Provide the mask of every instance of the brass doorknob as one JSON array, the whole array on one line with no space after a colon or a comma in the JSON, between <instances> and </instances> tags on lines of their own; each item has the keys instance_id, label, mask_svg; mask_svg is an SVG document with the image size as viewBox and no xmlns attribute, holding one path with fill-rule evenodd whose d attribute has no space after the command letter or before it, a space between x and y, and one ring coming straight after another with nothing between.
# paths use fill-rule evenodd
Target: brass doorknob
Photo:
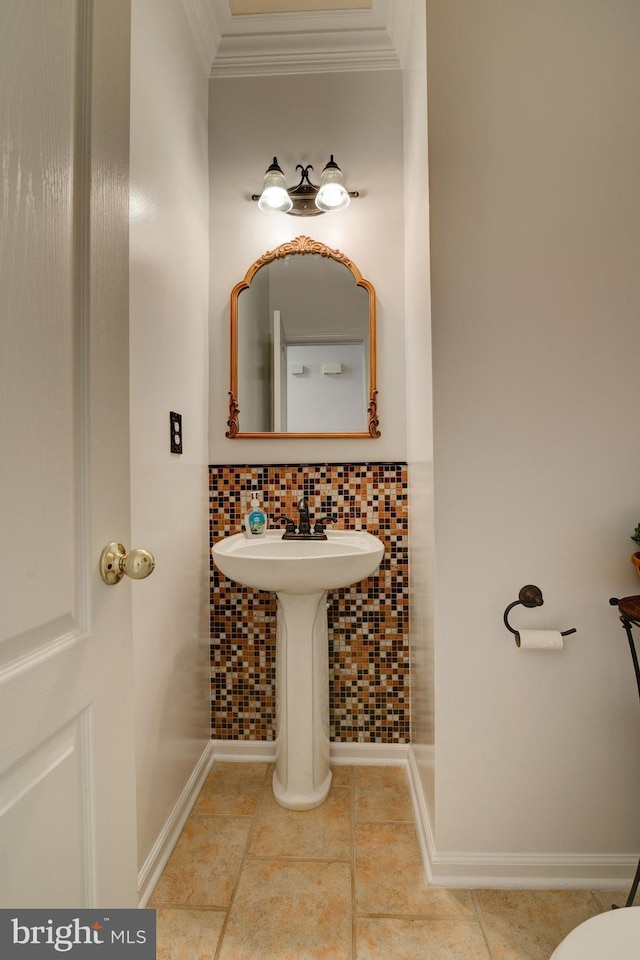
<instances>
[{"instance_id":1,"label":"brass doorknob","mask_svg":"<svg viewBox=\"0 0 640 960\"><path fill-rule=\"evenodd\" d=\"M151 553L143 549L138 548L127 552L122 544L112 542L105 547L101 554L99 567L102 578L109 585L117 584L126 575L135 580L147 578L151 574L155 566L155 559Z\"/></svg>"}]
</instances>

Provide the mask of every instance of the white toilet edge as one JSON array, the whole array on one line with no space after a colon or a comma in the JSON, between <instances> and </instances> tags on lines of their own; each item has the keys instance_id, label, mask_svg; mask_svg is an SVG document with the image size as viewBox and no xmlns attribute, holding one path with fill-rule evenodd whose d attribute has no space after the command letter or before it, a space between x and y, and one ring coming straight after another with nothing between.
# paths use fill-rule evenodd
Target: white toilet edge
<instances>
[{"instance_id":1,"label":"white toilet edge","mask_svg":"<svg viewBox=\"0 0 640 960\"><path fill-rule=\"evenodd\" d=\"M590 918L571 931L558 946L549 960L602 960L603 956L610 960L627 960L632 956L640 956L640 906L608 911Z\"/></svg>"}]
</instances>

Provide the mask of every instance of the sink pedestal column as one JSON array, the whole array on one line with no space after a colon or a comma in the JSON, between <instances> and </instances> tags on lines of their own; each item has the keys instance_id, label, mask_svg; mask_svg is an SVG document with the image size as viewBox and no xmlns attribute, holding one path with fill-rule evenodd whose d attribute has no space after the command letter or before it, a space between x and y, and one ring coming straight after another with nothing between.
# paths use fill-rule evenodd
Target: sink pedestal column
<instances>
[{"instance_id":1,"label":"sink pedestal column","mask_svg":"<svg viewBox=\"0 0 640 960\"><path fill-rule=\"evenodd\" d=\"M325 591L306 595L284 593L278 595L277 624L276 725L276 767L273 777L273 790L276 801L283 807L298 810L310 809L319 805L326 799L331 783L329 729L329 692L328 635Z\"/></svg>"}]
</instances>

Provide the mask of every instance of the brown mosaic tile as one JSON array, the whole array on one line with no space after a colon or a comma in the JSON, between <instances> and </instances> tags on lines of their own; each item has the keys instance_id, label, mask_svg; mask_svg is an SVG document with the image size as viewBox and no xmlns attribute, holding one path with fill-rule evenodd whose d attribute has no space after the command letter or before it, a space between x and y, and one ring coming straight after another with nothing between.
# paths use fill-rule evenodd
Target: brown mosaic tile
<instances>
[{"instance_id":1,"label":"brown mosaic tile","mask_svg":"<svg viewBox=\"0 0 640 960\"><path fill-rule=\"evenodd\" d=\"M409 741L409 689L407 471L404 463L210 466L210 541L240 531L254 491L259 491L260 499L270 519L282 513L296 516L295 505L300 496L307 496L313 515L337 513L337 527L368 529L385 543L385 553L377 574L352 587L331 591L328 598L331 738L335 741L398 743ZM276 603L273 595L234 584L219 573L211 560L211 609L212 735L214 739L275 739L275 663Z\"/></svg>"}]
</instances>

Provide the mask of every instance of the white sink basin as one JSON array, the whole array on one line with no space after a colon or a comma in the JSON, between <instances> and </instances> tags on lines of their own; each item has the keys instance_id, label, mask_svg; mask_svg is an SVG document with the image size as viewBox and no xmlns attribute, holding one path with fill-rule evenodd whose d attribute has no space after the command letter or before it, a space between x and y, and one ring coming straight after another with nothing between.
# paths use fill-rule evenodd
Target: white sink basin
<instances>
[{"instance_id":1,"label":"white sink basin","mask_svg":"<svg viewBox=\"0 0 640 960\"><path fill-rule=\"evenodd\" d=\"M223 538L212 546L213 559L219 570L230 579L250 587L271 592L304 595L351 585L373 574L379 566L384 550L382 542L376 537L363 531L345 530L327 530L327 540L283 540L281 530L268 531L264 537L249 539L242 533Z\"/></svg>"}]
</instances>

